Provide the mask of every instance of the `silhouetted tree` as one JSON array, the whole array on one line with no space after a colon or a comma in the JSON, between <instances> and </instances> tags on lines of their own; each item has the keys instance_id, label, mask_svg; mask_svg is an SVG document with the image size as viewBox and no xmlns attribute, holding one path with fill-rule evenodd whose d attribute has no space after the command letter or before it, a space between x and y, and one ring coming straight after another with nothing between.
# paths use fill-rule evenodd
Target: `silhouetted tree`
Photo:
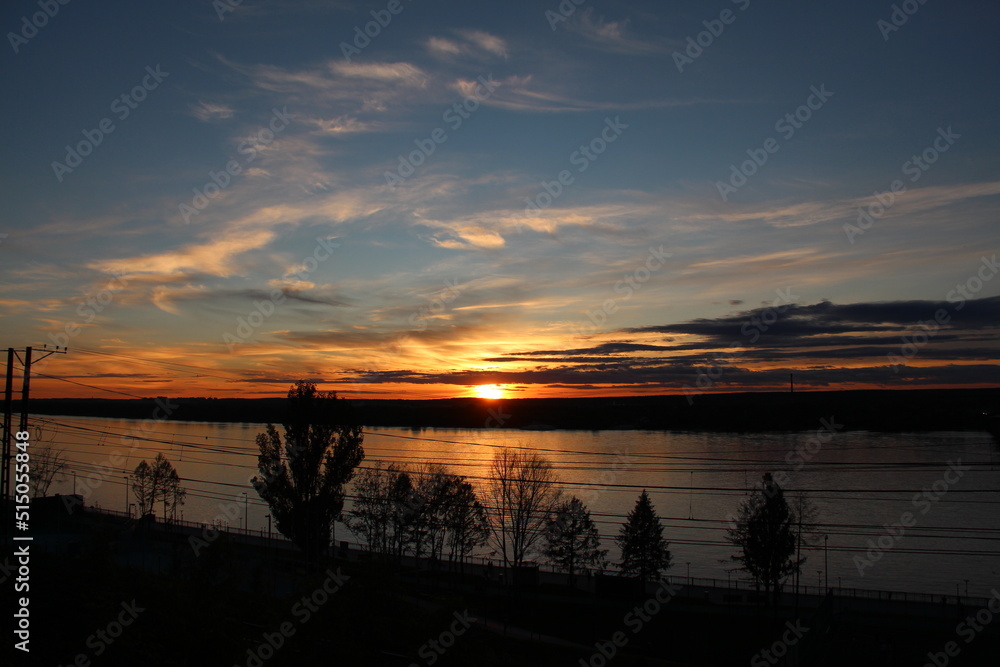
<instances>
[{"instance_id":1,"label":"silhouetted tree","mask_svg":"<svg viewBox=\"0 0 1000 667\"><path fill-rule=\"evenodd\" d=\"M175 518L178 506L183 504L186 493L185 489L181 486L177 471L162 453L158 453L152 465L143 460L138 464L133 473L132 491L137 503L140 517L152 512L155 504L159 500L163 502L163 518Z\"/></svg>"},{"instance_id":2,"label":"silhouetted tree","mask_svg":"<svg viewBox=\"0 0 1000 667\"><path fill-rule=\"evenodd\" d=\"M648 496L647 492L643 490L621 528L616 540L622 555L620 566L622 573L635 575L642 581L659 579L662 570L670 568L672 558L668 542L662 537L663 527Z\"/></svg>"},{"instance_id":3,"label":"silhouetted tree","mask_svg":"<svg viewBox=\"0 0 1000 667\"><path fill-rule=\"evenodd\" d=\"M165 483L161 498L163 502L164 517L172 520L176 519L178 509L179 505L183 505L186 494L186 490L181 486L179 476L176 470L167 462L169 469L164 475Z\"/></svg>"},{"instance_id":4,"label":"silhouetted tree","mask_svg":"<svg viewBox=\"0 0 1000 667\"><path fill-rule=\"evenodd\" d=\"M156 487L152 475L152 467L143 459L133 471L131 488L137 503L139 517L142 517L151 512L156 495Z\"/></svg>"},{"instance_id":5,"label":"silhouetted tree","mask_svg":"<svg viewBox=\"0 0 1000 667\"><path fill-rule=\"evenodd\" d=\"M763 475L761 485L742 501L733 525L727 532L727 540L740 551L730 557L753 577L758 586L763 585L768 603L776 603L782 579L798 571L804 559L797 560L795 556L797 536L796 526L797 520L795 513L789 506L782 490L769 472Z\"/></svg>"},{"instance_id":6,"label":"silhouetted tree","mask_svg":"<svg viewBox=\"0 0 1000 667\"><path fill-rule=\"evenodd\" d=\"M433 559L439 559L444 545L447 531L446 520L446 510L450 497L459 481L458 477L448 472L443 465L433 463L425 463L411 471L412 489L410 508L413 513L411 521L406 525L408 546L415 556L422 557L426 551Z\"/></svg>"},{"instance_id":7,"label":"silhouetted tree","mask_svg":"<svg viewBox=\"0 0 1000 667\"><path fill-rule=\"evenodd\" d=\"M607 550L600 549L601 543L597 528L585 504L574 496L568 501L561 503L546 527L544 553L548 560L559 569L568 572L570 585L575 584L575 573L579 567L593 566L603 568L606 561Z\"/></svg>"},{"instance_id":8,"label":"silhouetted tree","mask_svg":"<svg viewBox=\"0 0 1000 667\"><path fill-rule=\"evenodd\" d=\"M46 445L32 447L31 460L31 474L30 479L31 495L36 498L45 497L50 486L56 478L61 479L65 476L62 471L66 468L66 460L64 456L64 450L58 450Z\"/></svg>"},{"instance_id":9,"label":"silhouetted tree","mask_svg":"<svg viewBox=\"0 0 1000 667\"><path fill-rule=\"evenodd\" d=\"M374 553L397 559L406 552L421 557L427 555L440 560L446 545L451 545L451 560L460 562L476 547L484 542L488 527L485 509L478 500L472 486L464 478L450 473L440 464L425 464L413 469L393 464L384 467L380 461L359 473L354 484L355 499L352 510L344 517L348 527L368 544Z\"/></svg>"},{"instance_id":10,"label":"silhouetted tree","mask_svg":"<svg viewBox=\"0 0 1000 667\"><path fill-rule=\"evenodd\" d=\"M327 552L334 522L342 512L346 485L364 457L362 427L350 416L348 404L333 393L318 392L314 383L299 381L289 390L283 440L271 423L264 433L257 435L259 475L252 478L252 484L262 499L268 503L279 531L301 548L308 560L313 561Z\"/></svg>"},{"instance_id":11,"label":"silhouetted tree","mask_svg":"<svg viewBox=\"0 0 1000 667\"><path fill-rule=\"evenodd\" d=\"M403 473L394 463L384 467L382 462L376 461L373 465L360 471L355 478L353 485L355 499L352 508L344 517L345 523L352 532L367 543L372 552L387 558L395 554L399 521L398 517L399 499L395 497L398 490L406 486L399 481Z\"/></svg>"},{"instance_id":12,"label":"silhouetted tree","mask_svg":"<svg viewBox=\"0 0 1000 667\"><path fill-rule=\"evenodd\" d=\"M464 568L465 558L477 547L486 543L490 534L490 526L486 509L479 501L473 485L459 477L459 482L450 489L445 510L445 521L447 526L451 560L459 563L460 568Z\"/></svg>"},{"instance_id":13,"label":"silhouetted tree","mask_svg":"<svg viewBox=\"0 0 1000 667\"><path fill-rule=\"evenodd\" d=\"M560 499L560 492L550 463L544 458L534 453L523 452L504 447L497 451L492 461L490 479L487 486L486 497L491 510L491 539L508 566L520 564L541 535Z\"/></svg>"}]
</instances>

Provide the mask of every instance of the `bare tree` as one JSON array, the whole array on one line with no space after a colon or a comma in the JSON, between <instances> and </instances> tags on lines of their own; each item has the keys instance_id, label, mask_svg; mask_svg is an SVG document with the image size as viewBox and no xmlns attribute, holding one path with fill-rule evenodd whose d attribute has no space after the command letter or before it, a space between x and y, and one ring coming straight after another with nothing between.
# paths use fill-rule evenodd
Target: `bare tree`
<instances>
[{"instance_id":1,"label":"bare tree","mask_svg":"<svg viewBox=\"0 0 1000 667\"><path fill-rule=\"evenodd\" d=\"M163 517L175 518L178 506L183 504L186 492L180 483L180 479L176 470L162 453L158 453L152 465L143 460L137 466L133 472L132 491L137 501L140 517L152 512L155 504L159 500L163 502Z\"/></svg>"},{"instance_id":2,"label":"bare tree","mask_svg":"<svg viewBox=\"0 0 1000 667\"><path fill-rule=\"evenodd\" d=\"M388 541L389 521L387 484L389 475L380 462L375 461L370 467L358 471L352 485L354 498L351 509L343 515L343 519L349 530L367 543L369 550L374 553L385 554Z\"/></svg>"},{"instance_id":3,"label":"bare tree","mask_svg":"<svg viewBox=\"0 0 1000 667\"><path fill-rule=\"evenodd\" d=\"M57 450L47 446L36 446L32 447L31 462L31 472L30 483L32 496L36 498L45 497L51 484L57 479L61 480L66 476L62 473L66 466L66 461L64 456L64 450Z\"/></svg>"},{"instance_id":4,"label":"bare tree","mask_svg":"<svg viewBox=\"0 0 1000 667\"><path fill-rule=\"evenodd\" d=\"M458 561L460 569L464 567L465 558L477 547L486 543L490 534L490 524L485 507L481 504L471 483L461 479L450 491L445 512L447 526L449 531L450 557L453 562Z\"/></svg>"},{"instance_id":5,"label":"bare tree","mask_svg":"<svg viewBox=\"0 0 1000 667\"><path fill-rule=\"evenodd\" d=\"M402 555L407 539L406 533L415 513L410 475L401 467L393 464L383 467L383 462L375 462L372 466L359 472L353 485L355 497L352 508L344 517L345 523L353 533L366 541L371 551L386 558L398 558Z\"/></svg>"},{"instance_id":6,"label":"bare tree","mask_svg":"<svg viewBox=\"0 0 1000 667\"><path fill-rule=\"evenodd\" d=\"M462 564L472 550L485 542L489 529L485 509L479 501L473 486L464 477L453 474L440 464L429 463L414 470L412 476L414 480L412 509L416 511L409 527L411 533L410 544L415 555L422 556L425 549L432 559L441 560L446 543L451 545L451 559Z\"/></svg>"},{"instance_id":7,"label":"bare tree","mask_svg":"<svg viewBox=\"0 0 1000 667\"><path fill-rule=\"evenodd\" d=\"M485 510L479 502L471 485L463 478L450 473L440 464L427 464L414 468L376 462L373 466L360 472L355 480L353 508L344 517L349 529L366 541L373 553L398 559L407 552L419 557L428 556L441 559L446 543L451 545L452 559L462 560L470 551L483 542L486 525Z\"/></svg>"},{"instance_id":8,"label":"bare tree","mask_svg":"<svg viewBox=\"0 0 1000 667\"><path fill-rule=\"evenodd\" d=\"M557 506L561 496L551 464L544 458L534 453L520 451L505 447L497 451L492 461L490 479L487 486L486 496L491 512L491 538L495 547L503 555L506 566L519 565L542 535L550 517Z\"/></svg>"},{"instance_id":9,"label":"bare tree","mask_svg":"<svg viewBox=\"0 0 1000 667\"><path fill-rule=\"evenodd\" d=\"M184 500L186 496L186 490L181 486L179 476L176 470L169 463L164 460L169 469L163 474L164 480L163 490L161 497L163 504L164 518L170 517L170 520L176 520L179 506L184 504Z\"/></svg>"},{"instance_id":10,"label":"bare tree","mask_svg":"<svg viewBox=\"0 0 1000 667\"><path fill-rule=\"evenodd\" d=\"M415 513L409 528L410 536L409 542L415 555L420 556L426 551L433 559L441 560L446 544L452 545L452 558L458 555L464 558L471 550L483 542L481 531L483 527L482 514L485 510L479 502L473 487L464 477L453 474L440 464L429 463L412 470L413 486L412 508Z\"/></svg>"},{"instance_id":11,"label":"bare tree","mask_svg":"<svg viewBox=\"0 0 1000 667\"><path fill-rule=\"evenodd\" d=\"M446 534L445 511L449 496L458 479L455 475L449 473L441 464L425 463L411 471L412 491L409 508L412 514L406 528L407 532L406 541L415 556L422 557L425 551L433 558L440 558Z\"/></svg>"},{"instance_id":12,"label":"bare tree","mask_svg":"<svg viewBox=\"0 0 1000 667\"><path fill-rule=\"evenodd\" d=\"M157 495L157 488L156 483L153 477L151 466L143 459L137 466L133 472L131 488L134 496L137 502L139 516L142 517L151 512Z\"/></svg>"}]
</instances>

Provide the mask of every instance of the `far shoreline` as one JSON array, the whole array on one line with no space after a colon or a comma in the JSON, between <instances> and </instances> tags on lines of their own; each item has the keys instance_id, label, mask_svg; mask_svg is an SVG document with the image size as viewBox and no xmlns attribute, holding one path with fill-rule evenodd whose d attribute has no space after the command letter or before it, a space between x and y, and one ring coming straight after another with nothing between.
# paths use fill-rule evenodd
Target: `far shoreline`
<instances>
[{"instance_id":1,"label":"far shoreline","mask_svg":"<svg viewBox=\"0 0 1000 667\"><path fill-rule=\"evenodd\" d=\"M1000 388L980 389L932 389L706 394L690 402L682 395L599 398L542 398L494 399L466 398L415 400L391 399L343 399L350 405L356 420L367 428L440 429L506 429L527 432L551 430L572 431L659 431L743 433L752 432L801 432L823 428L832 419L846 431L905 432L950 431L986 431L1000 438ZM285 398L241 399L159 397L146 399L107 399L85 398L31 399L29 412L36 415L209 423L281 424Z\"/></svg>"}]
</instances>

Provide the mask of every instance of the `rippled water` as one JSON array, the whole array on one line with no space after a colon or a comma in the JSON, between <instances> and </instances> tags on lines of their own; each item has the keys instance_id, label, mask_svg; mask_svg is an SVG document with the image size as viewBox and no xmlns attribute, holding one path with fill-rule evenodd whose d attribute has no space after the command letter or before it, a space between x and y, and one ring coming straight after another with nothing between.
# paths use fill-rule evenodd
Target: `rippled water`
<instances>
[{"instance_id":1,"label":"rippled water","mask_svg":"<svg viewBox=\"0 0 1000 667\"><path fill-rule=\"evenodd\" d=\"M730 547L722 543L727 516L735 511L746 490L766 471L787 470L787 489L806 489L819 512L818 549L808 549L802 583L817 584L817 569L834 585L945 594L987 595L1000 584L1000 445L987 433L961 432L894 434L840 431L818 440L815 432L750 434L556 431L375 429L365 433L366 462L378 459L412 462L435 461L471 478L484 476L497 445L530 446L550 459L567 491L584 499L597 520L612 559L618 555L611 538L643 487L648 488L672 546L675 575L726 579ZM87 494L87 503L122 511L126 502L124 478L143 458L151 460L160 450L175 464L190 493L184 508L185 520L209 522L224 517L219 507L228 501L247 507L249 529L266 529L266 507L247 482L256 471L255 435L264 429L260 424L148 422L144 431L138 421L39 416L41 440L63 449L76 471L76 492ZM861 574L855 558L880 538L889 548ZM882 526L906 520L909 512L913 523L899 539ZM50 493L72 491L74 480L70 476L52 486ZM948 473L950 460L971 469ZM336 539L355 539L338 525ZM935 499L913 497L926 487ZM242 515L230 523L243 525ZM961 553L923 553L945 550Z\"/></svg>"}]
</instances>

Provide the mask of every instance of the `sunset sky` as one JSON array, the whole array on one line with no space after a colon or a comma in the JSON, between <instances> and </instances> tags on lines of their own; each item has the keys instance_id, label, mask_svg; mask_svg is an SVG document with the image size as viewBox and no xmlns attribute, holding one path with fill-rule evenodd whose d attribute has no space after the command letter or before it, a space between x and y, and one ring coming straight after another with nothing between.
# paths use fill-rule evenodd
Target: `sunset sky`
<instances>
[{"instance_id":1,"label":"sunset sky","mask_svg":"<svg viewBox=\"0 0 1000 667\"><path fill-rule=\"evenodd\" d=\"M280 396L296 378L308 378L345 396L422 398L619 395L783 389L793 371L798 389L996 386L999 382L1000 264L999 6L992 0L908 3L912 16L886 2L767 3L760 0L643 2L531 2L481 3L401 0L352 3L315 0L58 3L51 18L33 0L3 3L3 218L0 222L0 348L65 344L71 350L38 367L33 396Z\"/></svg>"}]
</instances>

